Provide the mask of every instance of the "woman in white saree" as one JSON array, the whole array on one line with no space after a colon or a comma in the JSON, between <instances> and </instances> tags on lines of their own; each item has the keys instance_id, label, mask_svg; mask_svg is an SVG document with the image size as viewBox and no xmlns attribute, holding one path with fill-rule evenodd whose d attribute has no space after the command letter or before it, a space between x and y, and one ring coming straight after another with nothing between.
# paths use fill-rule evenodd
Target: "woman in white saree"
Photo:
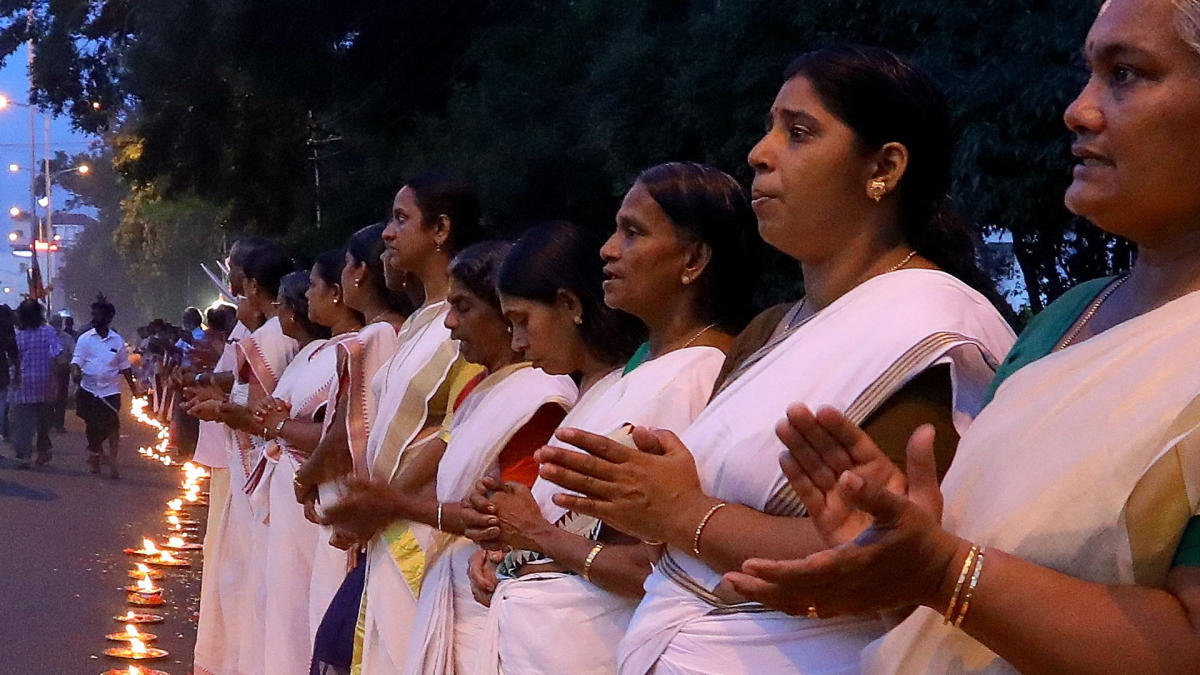
<instances>
[{"instance_id":1,"label":"woman in white saree","mask_svg":"<svg viewBox=\"0 0 1200 675\"><path fill-rule=\"evenodd\" d=\"M449 280L446 267L453 254L473 242L479 233L481 214L471 183L453 176L432 173L415 177L399 190L393 202L392 217L384 231L384 264L390 288L401 289L405 273L417 276L424 292L424 304L406 320L400 331L396 353L376 374L371 385L378 393L378 410L363 452L342 490L370 495L395 490L402 493L419 493L433 483L445 444L438 432L450 423L453 400L480 369L464 361L445 324ZM325 514L320 522L333 527L344 545L366 546L366 562L346 578L331 602L318 633L312 669L314 673L398 672L403 668L425 562L425 550L432 545L433 529L419 522L378 520L347 507L340 518L334 504L322 501Z\"/></svg>"},{"instance_id":2,"label":"woman in white saree","mask_svg":"<svg viewBox=\"0 0 1200 675\"><path fill-rule=\"evenodd\" d=\"M748 156L755 173L752 199L764 240L801 263L807 295L784 315L768 342L733 369L707 407L679 437L663 431L635 430L636 450L578 430L560 430L558 438L591 451L591 457L548 446L539 452L543 477L586 496L556 494L559 505L599 518L637 536L667 543L662 557L645 583L645 594L619 647L620 673L759 672L854 673L861 648L884 631L882 623L870 616L829 621L791 617L747 601L722 583L722 572L738 568L746 557L814 552L825 546L780 471L777 458L783 447L773 432L779 408L798 397L847 407L888 439L888 451L901 454L914 410L935 418L944 436L953 439L977 411L996 362L1012 346L1012 331L988 300L959 279L978 279L969 238L941 211L952 155L948 114L942 94L917 67L880 48L836 48L802 55L789 68L769 115L769 130Z\"/></svg>"},{"instance_id":3,"label":"woman in white saree","mask_svg":"<svg viewBox=\"0 0 1200 675\"><path fill-rule=\"evenodd\" d=\"M525 362L521 353L511 348L510 325L502 316L494 279L509 245L493 241L468 246L451 261L446 323L465 360L485 368L458 397L445 451L437 466L437 482L418 494L389 491L381 494L358 491L331 510L334 518L351 511L385 520L405 519L422 522L437 529L432 545L425 551L426 568L405 669L414 673L440 673L462 671L460 663L474 655L475 639L487 610L473 601L465 566L475 546L464 537L460 503L472 485L486 473L495 473L507 479L517 479L523 474L532 483L531 459L533 452L547 440L576 398L576 386L569 377L549 375Z\"/></svg>"},{"instance_id":4,"label":"woman in white saree","mask_svg":"<svg viewBox=\"0 0 1200 675\"><path fill-rule=\"evenodd\" d=\"M348 238L340 265L340 278L337 282L343 305L362 316L366 324L350 338L334 344L336 374L328 393L321 437L317 446L297 469L292 487L309 520L316 522L319 496L323 488L328 502L336 495L337 480L361 464L371 425L375 422L379 392L371 386L374 376L396 351L399 330L412 310L412 302L404 288L389 290L382 260L384 224L363 227ZM310 647L331 600L356 560L356 553L332 546L333 530L321 525L321 535L316 542L313 554L311 584L307 597L309 605Z\"/></svg>"},{"instance_id":5,"label":"woman in white saree","mask_svg":"<svg viewBox=\"0 0 1200 675\"><path fill-rule=\"evenodd\" d=\"M619 434L631 424L678 430L685 428L706 404L734 334L746 323L756 276L747 272L754 222L745 192L735 179L713 168L693 163L670 163L649 168L633 183L616 215L614 233L599 250L604 263L603 303L631 314L648 326L648 340L619 376L587 404L572 413L564 424L606 434ZM500 522L499 539L512 549L501 570L509 577L492 598L487 641L481 646L479 672L610 672L615 668L614 653L650 568L651 549L595 520L562 509L550 500L556 488L540 480L530 493L487 485L499 491L489 499L481 493L477 499L483 514L491 513ZM513 277L550 266L547 260L513 261ZM506 303L522 285L501 279ZM560 649L570 639L573 649Z\"/></svg>"},{"instance_id":6,"label":"woman in white saree","mask_svg":"<svg viewBox=\"0 0 1200 675\"><path fill-rule=\"evenodd\" d=\"M230 483L230 500L221 534L220 568L209 572L217 575L218 610L224 638L221 644L197 651L195 667L199 671L216 675L253 671L261 654L261 632L254 629L261 624L261 609L256 600L256 572L250 565L255 549L265 539L265 525L255 517L244 486L258 461L254 431L262 432L247 416L246 408L269 396L298 349L296 341L284 334L278 318L277 294L280 281L291 269L292 261L279 246L269 245L253 249L245 259L245 296L239 300L239 314L250 320L257 315L266 319L251 335L236 345L235 380L227 401L211 400L197 405L190 412L200 418L222 421L229 427L231 455L229 459Z\"/></svg>"},{"instance_id":7,"label":"woman in white saree","mask_svg":"<svg viewBox=\"0 0 1200 675\"><path fill-rule=\"evenodd\" d=\"M330 394L337 381L337 345L356 339L363 322L360 314L343 303L339 280L343 257L341 251L330 251L318 257L310 273L296 272L282 280L280 294L280 321L285 333L298 341L303 347L283 374L271 398L261 401L252 413L266 440L250 497L268 525L263 556L256 561L265 571L263 590L259 595L264 615L262 653L262 672L301 673L308 671L315 625L311 625L308 596L314 580L314 557L318 544L325 544L320 527L305 518L302 506L294 500L293 481L296 467L315 449L321 437ZM323 583L327 586L339 583L343 574ZM324 574L336 574L337 570L319 570Z\"/></svg>"},{"instance_id":8,"label":"woman in white saree","mask_svg":"<svg viewBox=\"0 0 1200 675\"><path fill-rule=\"evenodd\" d=\"M1000 375L994 398L965 436L940 490L933 480L928 429L913 435L907 473L882 456L874 442L839 412L794 406L779 431L790 447L793 484L833 543L846 522L872 526L853 543L800 560L749 561L729 580L745 593L789 612L830 614L918 607L863 654L862 670L869 673L1200 673L1200 372L1192 366L1200 322L1200 198L1193 158L1200 149L1200 1L1114 0L1105 4L1088 34L1085 53L1092 76L1065 114L1078 160L1066 198L1067 207L1103 229L1138 243L1138 257L1129 275L1084 284L1057 301L1029 325Z\"/></svg>"}]
</instances>

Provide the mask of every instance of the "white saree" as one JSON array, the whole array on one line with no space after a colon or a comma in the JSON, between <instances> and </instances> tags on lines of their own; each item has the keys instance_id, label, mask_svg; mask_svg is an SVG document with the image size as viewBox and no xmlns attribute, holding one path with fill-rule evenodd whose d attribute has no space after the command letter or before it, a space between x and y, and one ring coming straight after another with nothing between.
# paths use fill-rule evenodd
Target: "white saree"
<instances>
[{"instance_id":1,"label":"white saree","mask_svg":"<svg viewBox=\"0 0 1200 675\"><path fill-rule=\"evenodd\" d=\"M227 430L231 454L228 462L230 474L229 504L218 543L220 567L206 569L205 574L216 576L217 606L200 610L216 613L212 618L221 623L221 641L201 644L198 638L194 668L199 672L219 675L254 672L258 661L261 631L255 634L255 627L260 625L259 611L255 604L255 585L247 579L254 546L261 543L265 535L265 525L255 521L248 496L243 489L253 466L253 441L247 434ZM283 334L278 318L271 318L248 337L236 343L236 371L239 379L230 395L231 402L243 404L247 402L251 381L271 393L298 348L297 342Z\"/></svg>"},{"instance_id":2,"label":"white saree","mask_svg":"<svg viewBox=\"0 0 1200 675\"><path fill-rule=\"evenodd\" d=\"M222 569L221 558L224 526L231 497L228 463L233 451L228 445L233 440L221 423L201 421L196 453L194 460L211 468L209 504L202 559L210 571ZM198 672L201 663L213 663L211 659L203 658L199 655L217 654L226 640L219 604L217 573L202 574L195 657ZM251 332L239 321L232 331L220 358L212 372L230 372L236 368L236 343L248 337Z\"/></svg>"},{"instance_id":3,"label":"white saree","mask_svg":"<svg viewBox=\"0 0 1200 675\"><path fill-rule=\"evenodd\" d=\"M372 385L375 375L395 353L398 343L398 332L388 321L370 323L355 334L355 339L339 342L336 346L337 373L327 404L325 434L336 419L334 412L342 397L348 410L344 420L347 445L356 464L361 466L369 433L377 412L379 391ZM308 594L309 606L309 623L314 636L330 603L349 570L354 554L329 545L332 529L322 526L313 554L311 583ZM320 486L323 502L332 502L339 491L336 482Z\"/></svg>"},{"instance_id":4,"label":"white saree","mask_svg":"<svg viewBox=\"0 0 1200 675\"><path fill-rule=\"evenodd\" d=\"M507 367L489 375L476 386L456 410L446 451L438 466L437 497L441 503L457 503L468 495L476 481L497 470L499 455L509 441L545 405L555 403L568 410L576 399L577 389L570 377L549 375L525 362ZM438 675L452 672L465 673L475 656L478 641L488 610L473 599L467 574L468 560L477 547L468 539L439 533L433 547L426 551L427 568L422 585L405 672L414 675Z\"/></svg>"},{"instance_id":5,"label":"white saree","mask_svg":"<svg viewBox=\"0 0 1200 675\"><path fill-rule=\"evenodd\" d=\"M1191 366L1200 332L1200 292L1195 292L1025 366L1009 377L961 441L957 456L944 480L944 528L985 547L994 548L1083 580L1105 584L1162 587L1187 520L1200 510L1200 369ZM1016 673L1014 667L959 629L943 626L941 614L922 607L863 653L862 668L867 673Z\"/></svg>"},{"instance_id":6,"label":"white saree","mask_svg":"<svg viewBox=\"0 0 1200 675\"><path fill-rule=\"evenodd\" d=\"M309 594L318 572L334 578L322 579L325 586L336 586L344 575L337 570L316 570L314 562L318 544L325 543L322 528L305 518L302 505L296 501L293 483L296 471L307 456L281 439L267 442L263 452L263 475L259 480L260 500L266 503L267 531L265 560L260 561L265 572L262 601L264 617L263 673L307 673L317 626L312 623ZM357 339L357 333L345 333L329 340L312 342L294 358L272 396L291 403L290 417L305 422L316 422L322 410L327 417L330 392L336 383L338 346Z\"/></svg>"},{"instance_id":7,"label":"white saree","mask_svg":"<svg viewBox=\"0 0 1200 675\"><path fill-rule=\"evenodd\" d=\"M564 672L601 674L616 671L615 650L636 605L636 600L608 592L574 574L539 572L501 581L493 597L475 671L481 674ZM627 424L682 432L704 408L725 359L723 351L710 347L693 347L676 350L642 364L628 374L613 373L587 391L559 428L577 428L609 435ZM594 520L571 513L551 502L553 495L564 490L539 478L532 490L547 521L585 535L594 530ZM550 444L565 446L555 438Z\"/></svg>"},{"instance_id":8,"label":"white saree","mask_svg":"<svg viewBox=\"0 0 1200 675\"><path fill-rule=\"evenodd\" d=\"M387 480L395 479L406 452L424 426L429 403L442 385L459 356L457 342L452 340L444 322L449 309L448 303L442 301L417 310L402 327L395 356L375 375L379 390L378 419L368 438L364 464L372 477ZM375 673L398 673L403 670L419 590L425 567L424 551L432 545L434 530L421 524L402 521L394 524L368 544L364 604L359 626L361 637L361 672L371 675Z\"/></svg>"},{"instance_id":9,"label":"white saree","mask_svg":"<svg viewBox=\"0 0 1200 675\"><path fill-rule=\"evenodd\" d=\"M860 423L912 378L936 363L950 363L956 427L963 429L979 408L997 362L1015 341L1012 331L986 299L949 275L932 270L904 270L871 278L755 354L740 368L680 438L695 456L705 493L775 515L802 515L802 508L778 466L779 455L786 450L773 431L788 404L799 400L813 407L832 404ZM855 673L861 649L884 630L876 618L817 620L791 617L748 603L727 605L712 593L722 576L688 553L669 546L644 585L646 592L620 644L618 660L621 674L705 672L738 673L790 672L809 673Z\"/></svg>"}]
</instances>

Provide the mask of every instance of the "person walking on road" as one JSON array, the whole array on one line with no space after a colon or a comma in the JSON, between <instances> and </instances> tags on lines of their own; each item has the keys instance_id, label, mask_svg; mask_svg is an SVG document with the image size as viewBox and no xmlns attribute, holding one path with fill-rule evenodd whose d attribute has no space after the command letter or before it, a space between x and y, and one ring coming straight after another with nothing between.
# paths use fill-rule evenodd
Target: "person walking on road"
<instances>
[{"instance_id":1,"label":"person walking on road","mask_svg":"<svg viewBox=\"0 0 1200 675\"><path fill-rule=\"evenodd\" d=\"M19 469L27 469L34 447L34 438L36 433L37 465L43 465L51 459L51 443L49 435L51 411L56 392L52 369L54 360L62 351L56 331L45 323L44 307L37 300L27 299L18 305L15 337L19 358L13 381L12 398L12 440L17 456Z\"/></svg>"},{"instance_id":2,"label":"person walking on road","mask_svg":"<svg viewBox=\"0 0 1200 675\"><path fill-rule=\"evenodd\" d=\"M91 306L92 328L78 337L71 365L71 377L79 386L76 403L76 413L84 422L89 454L88 461L91 473L98 473L105 459L109 465L111 478L118 478L119 412L121 408L120 377L124 377L135 397L141 394L140 386L133 374L126 344L122 337L109 327L117 310L102 295ZM110 452L105 457L103 447L106 440Z\"/></svg>"},{"instance_id":3,"label":"person walking on road","mask_svg":"<svg viewBox=\"0 0 1200 675\"><path fill-rule=\"evenodd\" d=\"M52 377L54 384L54 397L52 402L51 425L53 430L60 433L65 433L65 417L69 399L70 379L70 361L73 356L76 341L75 337L63 329L63 318L61 314L54 313L49 320L50 326L55 329L61 349L60 353L54 360L52 366Z\"/></svg>"}]
</instances>

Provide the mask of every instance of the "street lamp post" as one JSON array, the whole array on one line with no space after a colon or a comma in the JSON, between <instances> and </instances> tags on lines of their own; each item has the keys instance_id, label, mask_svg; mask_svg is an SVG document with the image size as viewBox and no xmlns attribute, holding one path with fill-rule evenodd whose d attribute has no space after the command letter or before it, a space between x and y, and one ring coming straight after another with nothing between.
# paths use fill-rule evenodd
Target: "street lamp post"
<instances>
[{"instance_id":1,"label":"street lamp post","mask_svg":"<svg viewBox=\"0 0 1200 675\"><path fill-rule=\"evenodd\" d=\"M90 174L90 166L85 163L54 172L49 172L49 161L48 156L44 163L45 187L46 194L38 200L31 189L31 203L34 207L41 206L45 209L45 218L38 221L35 209L30 210L31 227L35 228L31 249L36 269L38 267L36 241L47 242L46 255L46 270L44 282L47 310L53 309L50 286L53 276L53 246L54 234L52 222L52 188L53 178L70 173L76 173L80 175ZM15 163L10 163L7 168L12 174L26 169ZM35 186L37 175L32 166L28 170L32 173L31 184ZM20 210L14 206L10 211L10 215L17 217ZM0 95L0 109L7 101Z\"/></svg>"}]
</instances>

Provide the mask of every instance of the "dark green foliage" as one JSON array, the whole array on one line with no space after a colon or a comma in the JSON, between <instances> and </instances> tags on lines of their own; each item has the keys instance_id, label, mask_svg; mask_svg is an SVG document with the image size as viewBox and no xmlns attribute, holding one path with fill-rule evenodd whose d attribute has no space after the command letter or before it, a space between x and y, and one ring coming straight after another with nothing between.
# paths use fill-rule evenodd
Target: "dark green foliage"
<instances>
[{"instance_id":1,"label":"dark green foliage","mask_svg":"<svg viewBox=\"0 0 1200 675\"><path fill-rule=\"evenodd\" d=\"M629 0L460 0L455 2L334 0L59 0L36 3L38 101L70 112L80 128L117 130L140 143L118 166L130 184L169 199L197 197L221 207L224 227L281 235L313 251L329 246L355 228L381 219L404 177L433 166L459 170L477 179L495 231L510 234L540 219L565 217L606 228L623 193L639 170L665 160L707 161L748 181L745 155L758 137L783 69L795 53L836 42L881 44L915 57L946 87L962 132L954 193L958 205L983 231L1010 230L1035 309L1076 282L1129 264L1130 249L1071 217L1061 205L1071 163L1062 112L1083 81L1077 54L1098 3L1074 0L790 0ZM0 49L14 49L25 36L25 4L0 2L11 23L0 34ZM794 267L775 265L765 301L785 294L795 281ZM315 230L314 148L319 156L323 229Z\"/></svg>"}]
</instances>

